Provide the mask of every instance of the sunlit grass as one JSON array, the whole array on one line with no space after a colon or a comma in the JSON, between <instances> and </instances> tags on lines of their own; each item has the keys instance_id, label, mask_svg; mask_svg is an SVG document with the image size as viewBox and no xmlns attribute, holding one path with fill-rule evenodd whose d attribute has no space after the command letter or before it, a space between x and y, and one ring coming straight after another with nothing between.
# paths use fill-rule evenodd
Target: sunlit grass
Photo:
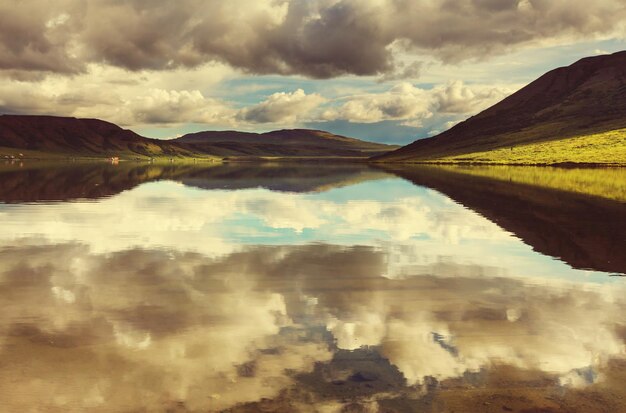
<instances>
[{"instance_id":1,"label":"sunlit grass","mask_svg":"<svg viewBox=\"0 0 626 413\"><path fill-rule=\"evenodd\" d=\"M517 146L486 151L440 158L436 161L457 162L468 162L506 164L553 164L570 162L575 163L616 164L626 165L626 128L612 131L577 137Z\"/></svg>"},{"instance_id":2,"label":"sunlit grass","mask_svg":"<svg viewBox=\"0 0 626 413\"><path fill-rule=\"evenodd\" d=\"M626 202L626 168L570 168L526 166L492 165L475 165L471 166L451 165L439 165L438 168L475 176L480 176L498 180L531 185L595 196Z\"/></svg>"}]
</instances>

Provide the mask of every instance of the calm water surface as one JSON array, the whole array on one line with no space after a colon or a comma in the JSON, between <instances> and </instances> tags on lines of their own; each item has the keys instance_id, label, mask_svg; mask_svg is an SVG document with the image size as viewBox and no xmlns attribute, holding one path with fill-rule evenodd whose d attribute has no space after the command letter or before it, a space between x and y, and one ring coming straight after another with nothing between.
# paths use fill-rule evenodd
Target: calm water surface
<instances>
[{"instance_id":1,"label":"calm water surface","mask_svg":"<svg viewBox=\"0 0 626 413\"><path fill-rule=\"evenodd\" d=\"M90 164L0 166L0 412L204 412L208 411L353 412L626 412L626 198L626 170L608 170L411 168L386 170L356 166L231 165L212 167Z\"/></svg>"}]
</instances>

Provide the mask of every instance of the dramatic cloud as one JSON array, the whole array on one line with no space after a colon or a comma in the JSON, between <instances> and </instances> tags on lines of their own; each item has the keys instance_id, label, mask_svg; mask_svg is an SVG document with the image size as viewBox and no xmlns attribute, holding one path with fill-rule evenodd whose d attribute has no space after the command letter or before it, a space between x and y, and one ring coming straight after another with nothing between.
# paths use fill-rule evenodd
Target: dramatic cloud
<instances>
[{"instance_id":1,"label":"dramatic cloud","mask_svg":"<svg viewBox=\"0 0 626 413\"><path fill-rule=\"evenodd\" d=\"M435 2L424 0L291 0L248 0L216 1L184 0L173 3L164 1L64 0L52 3L44 0L27 0L16 3L3 0L0 5L0 69L12 71L34 71L72 73L83 71L87 63L100 62L132 70L165 70L180 67L193 67L212 61L223 62L247 72L265 74L297 74L321 78L345 74L368 75L399 72L399 76L415 76L417 66L397 70L393 50L432 56L447 62L456 62L505 52L514 46L584 37L623 34L622 22L626 19L626 8L621 0L603 0L592 2L525 0L488 1L471 0Z\"/></svg>"},{"instance_id":2,"label":"dramatic cloud","mask_svg":"<svg viewBox=\"0 0 626 413\"><path fill-rule=\"evenodd\" d=\"M621 0L601 0L586 4L564 0L463 0L457 1L399 0L179 0L175 4L161 0L61 0L53 2L45 0L0 1L0 113L31 114L100 118L154 137L171 137L196 129L240 129L254 131L299 127L317 127L345 135L392 143L404 143L427 136L482 110L547 70L603 50L622 50L626 32L626 7Z\"/></svg>"},{"instance_id":3,"label":"dramatic cloud","mask_svg":"<svg viewBox=\"0 0 626 413\"><path fill-rule=\"evenodd\" d=\"M84 66L84 62L72 54L73 38L78 34L80 28L74 25L76 21L76 14L80 11L76 8L77 2L63 0L53 3L42 1L26 1L17 3L3 0L0 4L0 69L7 69L17 71L34 71L68 73L78 72ZM71 15L62 10L71 11Z\"/></svg>"}]
</instances>

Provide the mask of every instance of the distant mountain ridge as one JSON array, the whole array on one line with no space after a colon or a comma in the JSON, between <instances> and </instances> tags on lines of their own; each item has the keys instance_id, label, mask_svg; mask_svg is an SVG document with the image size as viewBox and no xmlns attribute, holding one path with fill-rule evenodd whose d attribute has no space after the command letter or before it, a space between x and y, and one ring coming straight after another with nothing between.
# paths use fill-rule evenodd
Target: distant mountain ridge
<instances>
[{"instance_id":1,"label":"distant mountain ridge","mask_svg":"<svg viewBox=\"0 0 626 413\"><path fill-rule=\"evenodd\" d=\"M393 146L363 141L316 130L300 129L275 131L262 134L232 131L210 131L194 133L172 140L164 140L147 138L108 122L96 119L81 119L66 117L23 115L0 115L0 155L22 151L28 156L79 157L109 157L113 156L133 158L138 157L219 157L234 156L271 157L275 156L284 157L294 156L307 157L358 157L365 158L395 149L398 146Z\"/></svg>"},{"instance_id":2,"label":"distant mountain ridge","mask_svg":"<svg viewBox=\"0 0 626 413\"><path fill-rule=\"evenodd\" d=\"M554 69L498 103L435 137L418 140L404 147L377 158L378 161L397 161L428 160L490 150L591 134L626 128L626 50L612 54L584 58L569 66Z\"/></svg>"},{"instance_id":3,"label":"distant mountain ridge","mask_svg":"<svg viewBox=\"0 0 626 413\"><path fill-rule=\"evenodd\" d=\"M396 146L364 141L323 131L307 129L285 129L262 133L258 133L231 131L207 131L188 134L173 141L183 144L192 149L221 156L330 156L367 157L385 153L398 147Z\"/></svg>"}]
</instances>

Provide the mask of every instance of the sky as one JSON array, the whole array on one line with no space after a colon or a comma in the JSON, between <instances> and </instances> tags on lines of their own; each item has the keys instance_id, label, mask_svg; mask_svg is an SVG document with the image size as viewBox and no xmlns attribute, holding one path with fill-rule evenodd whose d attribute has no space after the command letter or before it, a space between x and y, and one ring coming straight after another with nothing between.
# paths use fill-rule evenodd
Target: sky
<instances>
[{"instance_id":1,"label":"sky","mask_svg":"<svg viewBox=\"0 0 626 413\"><path fill-rule=\"evenodd\" d=\"M234 129L259 132L287 128L314 128L378 142L404 144L438 133L496 103L549 70L572 63L581 58L626 49L626 2L620 0L321 0L88 0L0 0L0 114L40 114L104 119L149 137L172 138L194 131Z\"/></svg>"}]
</instances>

